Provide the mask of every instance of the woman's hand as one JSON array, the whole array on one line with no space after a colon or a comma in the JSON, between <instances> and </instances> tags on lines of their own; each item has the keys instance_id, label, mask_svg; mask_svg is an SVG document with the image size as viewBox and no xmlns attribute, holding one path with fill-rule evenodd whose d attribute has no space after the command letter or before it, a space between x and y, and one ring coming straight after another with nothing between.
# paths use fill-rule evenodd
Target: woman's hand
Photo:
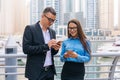
<instances>
[{"instance_id":1,"label":"woman's hand","mask_svg":"<svg viewBox=\"0 0 120 80\"><path fill-rule=\"evenodd\" d=\"M64 55L65 58L71 57L72 58L77 58L78 56L78 54L77 53L72 51L73 50L68 50Z\"/></svg>"},{"instance_id":2,"label":"woman's hand","mask_svg":"<svg viewBox=\"0 0 120 80\"><path fill-rule=\"evenodd\" d=\"M69 54L67 52L64 54L64 58L69 58Z\"/></svg>"}]
</instances>

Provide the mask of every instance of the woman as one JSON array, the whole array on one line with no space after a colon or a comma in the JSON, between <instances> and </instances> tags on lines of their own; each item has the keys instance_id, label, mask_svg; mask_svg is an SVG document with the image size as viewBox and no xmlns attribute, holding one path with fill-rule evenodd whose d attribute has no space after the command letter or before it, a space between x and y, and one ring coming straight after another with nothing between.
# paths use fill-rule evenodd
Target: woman
<instances>
[{"instance_id":1,"label":"woman","mask_svg":"<svg viewBox=\"0 0 120 80\"><path fill-rule=\"evenodd\" d=\"M85 69L84 64L86 62L90 61L91 56L90 55L91 52L90 47L90 43L87 39L82 29L81 25L79 21L75 19L73 19L69 21L68 24L68 39L63 41L61 51L60 58L62 62L65 62L63 66L62 72L61 75L61 80L84 80Z\"/></svg>"}]
</instances>

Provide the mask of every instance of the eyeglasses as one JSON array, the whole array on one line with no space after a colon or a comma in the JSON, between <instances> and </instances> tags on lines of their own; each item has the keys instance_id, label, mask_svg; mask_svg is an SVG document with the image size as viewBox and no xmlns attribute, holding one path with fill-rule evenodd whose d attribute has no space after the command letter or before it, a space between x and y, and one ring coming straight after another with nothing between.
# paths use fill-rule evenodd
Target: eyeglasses
<instances>
[{"instance_id":1,"label":"eyeglasses","mask_svg":"<svg viewBox=\"0 0 120 80\"><path fill-rule=\"evenodd\" d=\"M68 30L75 30L73 31L77 30L77 27L68 27Z\"/></svg>"},{"instance_id":2,"label":"eyeglasses","mask_svg":"<svg viewBox=\"0 0 120 80\"><path fill-rule=\"evenodd\" d=\"M50 22L54 22L55 20L50 18L45 15L44 15Z\"/></svg>"}]
</instances>

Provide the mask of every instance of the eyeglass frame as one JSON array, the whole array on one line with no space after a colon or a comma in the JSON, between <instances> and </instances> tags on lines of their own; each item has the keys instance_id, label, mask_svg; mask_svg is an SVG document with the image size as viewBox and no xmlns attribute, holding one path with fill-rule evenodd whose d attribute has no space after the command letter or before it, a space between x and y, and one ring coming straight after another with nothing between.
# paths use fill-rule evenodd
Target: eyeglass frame
<instances>
[{"instance_id":1,"label":"eyeglass frame","mask_svg":"<svg viewBox=\"0 0 120 80\"><path fill-rule=\"evenodd\" d=\"M44 16L49 20L47 21L52 22L57 21L53 19L48 17L45 15Z\"/></svg>"},{"instance_id":2,"label":"eyeglass frame","mask_svg":"<svg viewBox=\"0 0 120 80\"><path fill-rule=\"evenodd\" d=\"M77 30L77 27L68 27L68 30L75 30L73 31Z\"/></svg>"}]
</instances>

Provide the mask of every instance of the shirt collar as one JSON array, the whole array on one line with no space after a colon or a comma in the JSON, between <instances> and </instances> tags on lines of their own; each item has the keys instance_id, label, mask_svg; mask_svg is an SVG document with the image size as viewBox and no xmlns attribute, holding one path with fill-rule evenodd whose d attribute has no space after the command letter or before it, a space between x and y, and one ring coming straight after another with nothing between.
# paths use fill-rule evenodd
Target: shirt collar
<instances>
[{"instance_id":1,"label":"shirt collar","mask_svg":"<svg viewBox=\"0 0 120 80\"><path fill-rule=\"evenodd\" d=\"M79 37L75 37L77 38L70 37L70 39L79 39Z\"/></svg>"},{"instance_id":2,"label":"shirt collar","mask_svg":"<svg viewBox=\"0 0 120 80\"><path fill-rule=\"evenodd\" d=\"M41 28L41 30L43 26L39 23L39 24ZM49 32L48 28L46 32ZM42 31L44 32L43 29Z\"/></svg>"}]
</instances>

